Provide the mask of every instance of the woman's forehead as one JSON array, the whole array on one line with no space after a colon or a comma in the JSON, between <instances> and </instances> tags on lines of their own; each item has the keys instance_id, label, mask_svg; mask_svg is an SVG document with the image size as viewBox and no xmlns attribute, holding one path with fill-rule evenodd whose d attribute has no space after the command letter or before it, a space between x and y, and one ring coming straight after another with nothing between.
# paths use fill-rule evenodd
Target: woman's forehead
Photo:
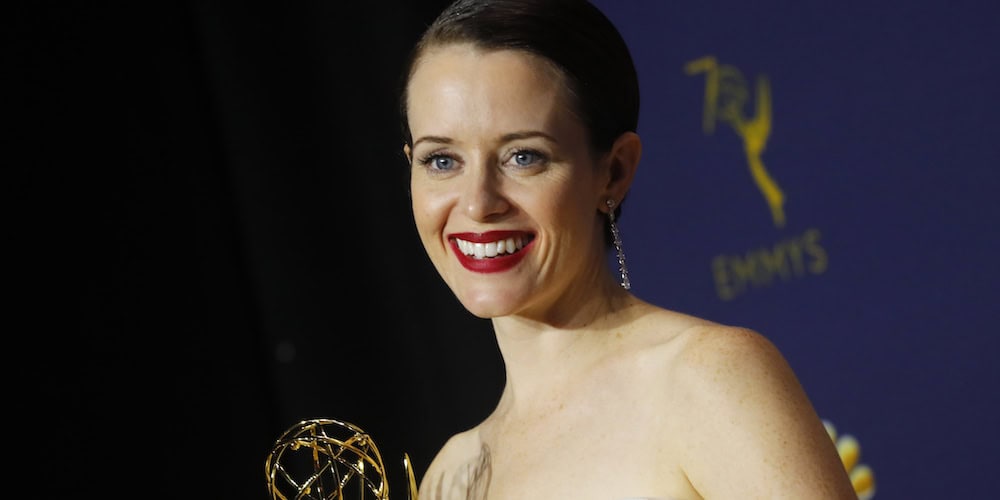
<instances>
[{"instance_id":1,"label":"woman's forehead","mask_svg":"<svg viewBox=\"0 0 1000 500\"><path fill-rule=\"evenodd\" d=\"M465 76L479 77L481 83L516 81L546 90L550 87L558 86L565 87L565 78L561 71L549 60L528 51L509 49L485 49L471 43L453 43L427 48L416 62L408 84L411 90L417 80L434 82L443 79Z\"/></svg>"},{"instance_id":2,"label":"woman's forehead","mask_svg":"<svg viewBox=\"0 0 1000 500\"><path fill-rule=\"evenodd\" d=\"M420 59L408 85L408 116L415 135L429 128L460 129L477 126L499 128L562 128L561 122L576 119L570 106L569 92L562 75L543 59L528 52L512 50L482 50L470 44L454 44L427 51Z\"/></svg>"}]
</instances>

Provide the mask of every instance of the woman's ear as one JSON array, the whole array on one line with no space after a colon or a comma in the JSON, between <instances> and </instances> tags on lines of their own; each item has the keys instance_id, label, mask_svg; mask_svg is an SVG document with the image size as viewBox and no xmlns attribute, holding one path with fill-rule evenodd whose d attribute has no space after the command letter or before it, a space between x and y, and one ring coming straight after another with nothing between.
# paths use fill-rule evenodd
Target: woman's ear
<instances>
[{"instance_id":1,"label":"woman's ear","mask_svg":"<svg viewBox=\"0 0 1000 500\"><path fill-rule=\"evenodd\" d=\"M614 199L616 204L621 202L625 197L631 185L641 157L642 145L638 133L628 131L619 136L614 143L607 157L607 174L604 194L599 202L602 208L606 208L605 203L608 198Z\"/></svg>"},{"instance_id":2,"label":"woman's ear","mask_svg":"<svg viewBox=\"0 0 1000 500\"><path fill-rule=\"evenodd\" d=\"M407 160L408 164L412 164L411 149L409 145L409 144L404 143L403 148L403 152Z\"/></svg>"}]
</instances>

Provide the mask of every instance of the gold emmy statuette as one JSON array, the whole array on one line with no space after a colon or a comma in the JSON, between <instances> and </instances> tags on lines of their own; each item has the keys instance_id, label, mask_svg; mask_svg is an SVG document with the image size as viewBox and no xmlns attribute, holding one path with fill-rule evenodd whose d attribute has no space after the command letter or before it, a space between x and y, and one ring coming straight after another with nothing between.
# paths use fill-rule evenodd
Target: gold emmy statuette
<instances>
[{"instance_id":1,"label":"gold emmy statuette","mask_svg":"<svg viewBox=\"0 0 1000 500\"><path fill-rule=\"evenodd\" d=\"M341 500L345 498L389 500L389 486L386 472L379 450L370 436L358 427L350 423L331 419L312 419L302 421L286 430L276 442L266 460L265 471L269 495L272 500ZM408 455L404 453L403 464L408 481L408 500L417 500L417 487Z\"/></svg>"}]
</instances>

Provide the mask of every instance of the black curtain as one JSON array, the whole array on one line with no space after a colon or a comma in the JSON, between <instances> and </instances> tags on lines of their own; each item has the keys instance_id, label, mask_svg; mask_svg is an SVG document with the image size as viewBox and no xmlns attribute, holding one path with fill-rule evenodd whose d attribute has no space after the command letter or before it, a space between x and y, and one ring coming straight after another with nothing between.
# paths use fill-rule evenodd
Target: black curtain
<instances>
[{"instance_id":1,"label":"black curtain","mask_svg":"<svg viewBox=\"0 0 1000 500\"><path fill-rule=\"evenodd\" d=\"M409 210L406 165L401 152L396 96L400 68L414 41L445 1L269 4L132 2L120 5L14 5L3 18L7 69L14 85L5 97L11 198L8 239L11 300L6 371L13 419L8 451L20 465L10 491L38 499L88 494L106 498L266 498L264 461L278 435L300 420L327 416L357 424L373 436L389 470L394 497L404 498L402 455L408 453L419 478L448 435L471 426L491 410L502 386L502 367L488 322L467 314L434 272L416 236Z\"/></svg>"}]
</instances>

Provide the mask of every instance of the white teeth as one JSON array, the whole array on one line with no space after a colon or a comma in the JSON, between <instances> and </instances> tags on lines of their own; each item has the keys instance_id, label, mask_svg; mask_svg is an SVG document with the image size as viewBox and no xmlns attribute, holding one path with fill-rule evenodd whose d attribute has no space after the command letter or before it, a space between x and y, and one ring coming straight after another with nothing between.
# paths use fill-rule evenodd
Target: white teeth
<instances>
[{"instance_id":1,"label":"white teeth","mask_svg":"<svg viewBox=\"0 0 1000 500\"><path fill-rule=\"evenodd\" d=\"M520 238L511 237L504 240L486 243L475 243L455 238L461 252L477 259L490 258L505 254L512 254L524 247L524 241Z\"/></svg>"}]
</instances>

